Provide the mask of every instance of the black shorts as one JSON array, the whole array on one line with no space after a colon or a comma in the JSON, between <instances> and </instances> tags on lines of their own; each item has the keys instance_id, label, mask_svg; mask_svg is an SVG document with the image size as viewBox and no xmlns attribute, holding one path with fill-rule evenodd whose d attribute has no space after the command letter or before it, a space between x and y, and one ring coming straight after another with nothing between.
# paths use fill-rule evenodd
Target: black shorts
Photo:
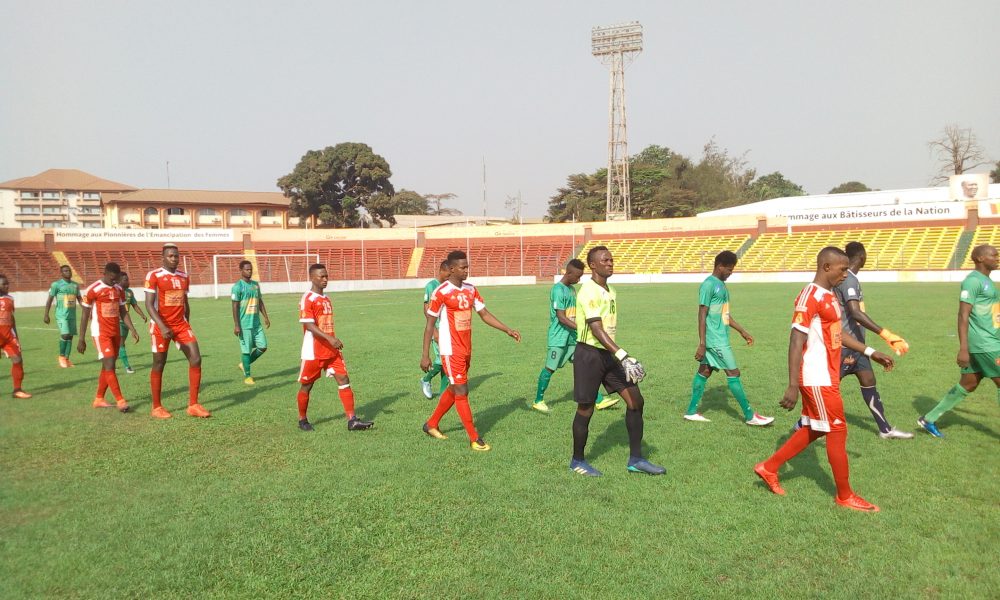
<instances>
[{"instance_id":1,"label":"black shorts","mask_svg":"<svg viewBox=\"0 0 1000 600\"><path fill-rule=\"evenodd\" d=\"M860 352L855 351L844 347L842 350L840 373L841 378L851 374L855 374L866 371L873 371L869 357Z\"/></svg>"},{"instance_id":2,"label":"black shorts","mask_svg":"<svg viewBox=\"0 0 1000 600\"><path fill-rule=\"evenodd\" d=\"M609 395L636 385L627 381L624 369L619 361L607 350L596 348L588 344L578 343L576 347L573 364L574 382L574 400L580 404L593 404L601 383Z\"/></svg>"}]
</instances>

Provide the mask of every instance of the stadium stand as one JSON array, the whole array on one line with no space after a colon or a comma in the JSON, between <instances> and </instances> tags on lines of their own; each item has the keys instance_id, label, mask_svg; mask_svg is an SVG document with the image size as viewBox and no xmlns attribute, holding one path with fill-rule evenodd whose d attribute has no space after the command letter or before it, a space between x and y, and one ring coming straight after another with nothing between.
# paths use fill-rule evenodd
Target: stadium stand
<instances>
[{"instance_id":1,"label":"stadium stand","mask_svg":"<svg viewBox=\"0 0 1000 600\"><path fill-rule=\"evenodd\" d=\"M1000 225L980 225L976 230L971 243L965 253L964 259L960 268L964 270L974 268L974 264L972 260L971 253L972 249L979 245L987 244L1000 247Z\"/></svg>"},{"instance_id":2,"label":"stadium stand","mask_svg":"<svg viewBox=\"0 0 1000 600\"><path fill-rule=\"evenodd\" d=\"M396 279L405 277L413 247L413 242L380 241L376 242L328 242L318 243L308 253L319 255L319 261L327 266L330 280ZM291 245L263 244L255 248L257 260L263 277L268 274L271 267L280 271L274 278L262 279L266 281L285 280L284 262L267 261L266 257L271 254L304 253L304 248L302 244Z\"/></svg>"},{"instance_id":3,"label":"stadium stand","mask_svg":"<svg viewBox=\"0 0 1000 600\"><path fill-rule=\"evenodd\" d=\"M458 249L466 251L470 261L470 276L514 276L521 275L541 277L550 277L560 273L565 262L573 256L572 240L568 238L538 237L523 237L523 250L521 238L493 238L445 239L427 240L423 256L418 269L418 278L436 277L438 266L450 251Z\"/></svg>"},{"instance_id":4,"label":"stadium stand","mask_svg":"<svg viewBox=\"0 0 1000 600\"><path fill-rule=\"evenodd\" d=\"M52 255L40 245L36 247L29 244L1 244L0 249L0 273L5 274L10 279L11 289L16 291L39 290L48 290L50 283L59 278L59 264Z\"/></svg>"},{"instance_id":5,"label":"stadium stand","mask_svg":"<svg viewBox=\"0 0 1000 600\"><path fill-rule=\"evenodd\" d=\"M592 248L599 245L607 246L613 254L616 272L641 274L664 273L706 272L712 270L715 255L724 250L736 251L750 238L746 233L733 235L711 235L659 238L597 239L593 239L583 246L577 257L585 262L587 253Z\"/></svg>"},{"instance_id":6,"label":"stadium stand","mask_svg":"<svg viewBox=\"0 0 1000 600\"><path fill-rule=\"evenodd\" d=\"M786 233L766 233L760 236L740 260L739 270L749 272L809 271L814 269L816 252L823 247L830 245L842 248L850 241L861 241L867 248L868 262L865 268L869 270L929 270L946 269L961 234L962 226L949 227L923 227L907 228L815 231Z\"/></svg>"}]
</instances>

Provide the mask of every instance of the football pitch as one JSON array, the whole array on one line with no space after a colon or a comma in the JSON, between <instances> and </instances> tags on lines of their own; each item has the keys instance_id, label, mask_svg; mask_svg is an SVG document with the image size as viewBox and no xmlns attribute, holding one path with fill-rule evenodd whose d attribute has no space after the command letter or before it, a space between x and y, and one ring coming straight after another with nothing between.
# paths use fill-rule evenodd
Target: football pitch
<instances>
[{"instance_id":1,"label":"football pitch","mask_svg":"<svg viewBox=\"0 0 1000 600\"><path fill-rule=\"evenodd\" d=\"M42 324L41 309L17 310L30 401L10 399L9 360L0 364L0 598L85 597L695 598L700 597L995 598L999 595L1000 483L1000 408L989 380L939 422L945 439L881 440L852 376L842 386L848 420L852 486L881 509L877 515L839 509L823 443L814 444L780 471L787 497L771 495L751 469L784 441L797 415L776 406L787 381L787 351L792 302L801 285L731 284L733 316L757 339L752 349L731 336L753 409L778 418L771 428L748 428L719 373L710 380L701 409L712 423L683 422L695 367L697 285L620 285L618 342L644 363L646 456L669 469L661 478L626 473L628 448L621 404L593 416L587 458L606 475L595 480L571 474L572 366L555 373L546 395L552 415L529 410L544 357L549 286L482 288L488 309L524 336L520 344L475 319L470 399L478 428L494 450L472 453L454 410L441 423L448 440L432 440L419 430L436 403L420 393L421 290L332 294L337 335L343 340L359 416L377 421L372 431L347 432L333 379L321 379L314 388L309 413L315 432L298 431L295 397L301 332L294 295L267 296L269 350L254 366L255 387L243 385L229 299L192 301L192 321L203 352L202 403L214 416L204 421L186 416L187 368L182 355L173 349L164 376L164 404L175 416L163 422L150 418L148 334L128 348L136 374L117 373L134 413L91 409L99 365L91 347L71 371L57 368L57 330ZM957 284L869 284L865 286L868 314L908 339L912 349L891 373L876 372L889 421L906 431L957 381ZM885 351L885 343L871 334L869 344Z\"/></svg>"}]
</instances>

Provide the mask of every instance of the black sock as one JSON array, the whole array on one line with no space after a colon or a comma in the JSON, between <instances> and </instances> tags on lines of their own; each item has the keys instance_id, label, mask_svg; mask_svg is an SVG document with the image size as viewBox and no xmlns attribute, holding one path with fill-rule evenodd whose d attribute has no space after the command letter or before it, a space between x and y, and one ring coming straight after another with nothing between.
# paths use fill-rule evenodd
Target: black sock
<instances>
[{"instance_id":1,"label":"black sock","mask_svg":"<svg viewBox=\"0 0 1000 600\"><path fill-rule=\"evenodd\" d=\"M641 408L639 409L626 409L625 414L625 421L629 439L630 451L630 456L637 458L642 457L643 419L643 412Z\"/></svg>"},{"instance_id":2,"label":"black sock","mask_svg":"<svg viewBox=\"0 0 1000 600\"><path fill-rule=\"evenodd\" d=\"M878 426L880 432L885 433L891 430L891 426L888 422L884 415L884 407L881 401L877 388L873 387L860 387L863 398Z\"/></svg>"},{"instance_id":3,"label":"black sock","mask_svg":"<svg viewBox=\"0 0 1000 600\"><path fill-rule=\"evenodd\" d=\"M584 460L584 454L589 432L589 423L592 417L592 413L586 416L581 415L579 412L575 415L572 427L573 439L573 459L581 461Z\"/></svg>"}]
</instances>

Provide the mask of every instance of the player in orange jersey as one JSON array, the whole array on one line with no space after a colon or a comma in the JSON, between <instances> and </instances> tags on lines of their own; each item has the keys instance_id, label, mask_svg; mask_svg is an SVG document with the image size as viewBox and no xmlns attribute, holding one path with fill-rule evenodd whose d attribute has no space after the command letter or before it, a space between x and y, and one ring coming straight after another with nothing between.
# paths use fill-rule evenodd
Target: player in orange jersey
<instances>
[{"instance_id":1,"label":"player in orange jersey","mask_svg":"<svg viewBox=\"0 0 1000 600\"><path fill-rule=\"evenodd\" d=\"M119 411L126 412L130 409L122 394L115 370L115 365L120 346L124 343L120 333L119 322L123 321L137 344L139 340L139 336L126 309L125 291L117 284L122 273L119 265L112 261L105 265L102 278L88 286L81 294L83 308L77 347L78 352L82 354L86 352L86 331L88 324L102 366L98 382L97 392L92 404L93 408L107 408L112 406L105 401L105 392L110 387Z\"/></svg>"},{"instance_id":2,"label":"player in orange jersey","mask_svg":"<svg viewBox=\"0 0 1000 600\"><path fill-rule=\"evenodd\" d=\"M23 399L31 398L33 396L22 389L24 373L22 356L16 328L14 300L9 294L9 279L4 275L0 274L0 352L12 360L11 374L13 385L13 397Z\"/></svg>"},{"instance_id":3,"label":"player in orange jersey","mask_svg":"<svg viewBox=\"0 0 1000 600\"><path fill-rule=\"evenodd\" d=\"M340 399L344 408L348 431L369 430L375 422L361 420L355 414L353 393L341 350L345 345L335 335L332 303L324 291L328 283L327 268L321 264L312 264L309 269L311 289L303 295L300 301L300 321L303 326L303 341L301 353L301 366L298 380L301 385L297 398L299 417L299 428L304 431L312 431L313 427L308 420L307 413L311 390L316 380L325 372L337 381Z\"/></svg>"},{"instance_id":4,"label":"player in orange jersey","mask_svg":"<svg viewBox=\"0 0 1000 600\"><path fill-rule=\"evenodd\" d=\"M437 407L423 427L425 433L437 439L447 439L438 428L440 420L454 405L469 437L472 450L487 451L491 448L479 435L475 427L468 399L468 374L472 353L471 336L472 314L473 309L487 325L504 332L519 343L521 337L518 331L508 327L488 311L476 287L464 282L468 275L469 262L464 251L453 251L446 256L449 264L449 278L436 289L428 302L420 368L426 372L431 368L430 347L435 325L438 329L438 343L443 369L451 384L440 397Z\"/></svg>"},{"instance_id":5,"label":"player in orange jersey","mask_svg":"<svg viewBox=\"0 0 1000 600\"><path fill-rule=\"evenodd\" d=\"M861 353L890 370L894 367L892 358L865 345L842 331L840 303L833 291L848 275L849 260L846 252L834 247L826 247L817 255L817 269L814 280L800 292L795 302L788 354L789 384L779 405L790 411L796 406L800 393L803 399L801 426L771 457L755 466L755 472L775 494L784 495L777 473L781 466L819 438L826 436L827 453L837 490L835 501L838 505L865 512L877 512L879 508L854 493L850 485L848 459L846 451L847 425L839 386L842 346Z\"/></svg>"},{"instance_id":6,"label":"player in orange jersey","mask_svg":"<svg viewBox=\"0 0 1000 600\"><path fill-rule=\"evenodd\" d=\"M152 399L152 417L161 419L170 418L171 414L161 405L162 376L170 343L174 343L185 355L189 363L189 404L186 412L193 417L207 418L212 414L198 403L201 374L201 356L196 337L189 323L190 308L188 300L189 279L187 274L179 270L179 251L176 245L167 243L162 248L162 267L149 272L146 276L144 285L146 309L150 317L150 329L153 357L150 376Z\"/></svg>"}]
</instances>

